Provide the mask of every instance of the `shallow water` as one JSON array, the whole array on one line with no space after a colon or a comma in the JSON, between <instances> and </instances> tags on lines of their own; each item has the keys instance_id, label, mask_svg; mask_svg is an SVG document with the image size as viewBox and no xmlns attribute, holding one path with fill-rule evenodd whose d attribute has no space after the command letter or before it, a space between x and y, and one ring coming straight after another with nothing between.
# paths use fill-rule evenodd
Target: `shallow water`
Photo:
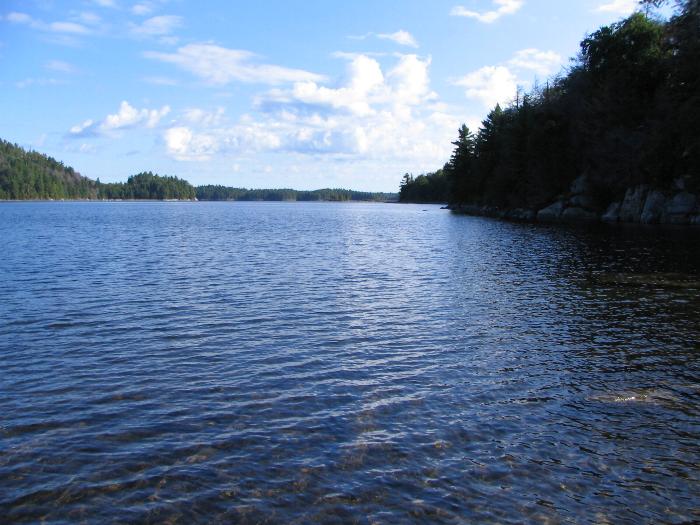
<instances>
[{"instance_id":1,"label":"shallow water","mask_svg":"<svg viewBox=\"0 0 700 525\"><path fill-rule=\"evenodd\" d=\"M2 522L175 523L411 523L679 523L700 519L700 288L700 231L683 229L544 227L453 215L434 206L300 203L8 203L0 205L0 511Z\"/></svg>"}]
</instances>

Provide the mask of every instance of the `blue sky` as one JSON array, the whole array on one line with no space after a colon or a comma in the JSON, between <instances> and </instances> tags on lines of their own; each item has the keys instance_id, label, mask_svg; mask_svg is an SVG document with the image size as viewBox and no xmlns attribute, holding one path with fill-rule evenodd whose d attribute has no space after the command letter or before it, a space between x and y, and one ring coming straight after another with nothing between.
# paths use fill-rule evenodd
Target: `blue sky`
<instances>
[{"instance_id":1,"label":"blue sky","mask_svg":"<svg viewBox=\"0 0 700 525\"><path fill-rule=\"evenodd\" d=\"M4 0L0 5L0 137L58 158L88 177L121 182L131 174L146 170L183 177L195 184L222 184L241 187L345 188L395 192L402 174L436 170L448 159L458 126L464 122L475 129L495 102L509 103L518 86L527 87L565 69L583 36L632 12L636 0L356 0L349 2L322 0L237 1L135 0Z\"/></svg>"}]
</instances>

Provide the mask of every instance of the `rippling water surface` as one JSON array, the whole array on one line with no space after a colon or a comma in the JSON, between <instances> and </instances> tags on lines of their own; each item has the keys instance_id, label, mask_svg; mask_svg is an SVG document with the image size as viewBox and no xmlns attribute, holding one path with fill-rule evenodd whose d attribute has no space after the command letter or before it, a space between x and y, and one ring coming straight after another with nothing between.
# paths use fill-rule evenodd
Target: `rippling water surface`
<instances>
[{"instance_id":1,"label":"rippling water surface","mask_svg":"<svg viewBox=\"0 0 700 525\"><path fill-rule=\"evenodd\" d=\"M361 204L184 203L6 203L0 211L0 522L172 523L424 523L682 523L700 519L700 234L697 230L595 229L531 226L453 215L434 206Z\"/></svg>"}]
</instances>

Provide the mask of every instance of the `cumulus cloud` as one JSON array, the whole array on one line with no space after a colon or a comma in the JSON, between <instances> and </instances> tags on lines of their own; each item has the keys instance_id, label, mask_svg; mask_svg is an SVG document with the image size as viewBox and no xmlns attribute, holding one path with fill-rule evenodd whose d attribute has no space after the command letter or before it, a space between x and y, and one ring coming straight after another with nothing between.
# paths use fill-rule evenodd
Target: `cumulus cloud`
<instances>
[{"instance_id":1,"label":"cumulus cloud","mask_svg":"<svg viewBox=\"0 0 700 525\"><path fill-rule=\"evenodd\" d=\"M185 161L205 160L215 155L239 155L257 152L276 152L306 156L352 160L375 159L412 169L416 166L439 167L449 155L450 143L460 123L454 111L436 102L436 94L431 91L429 76L430 59L409 55L398 56L392 67L385 69L373 58L359 54L348 62L346 76L335 85L312 81L295 82L289 89L273 89L257 98L256 104L257 114L243 116L237 123L227 125L223 119L223 111L187 110L182 120L165 132L163 137L167 153L174 158Z\"/></svg>"},{"instance_id":2,"label":"cumulus cloud","mask_svg":"<svg viewBox=\"0 0 700 525\"><path fill-rule=\"evenodd\" d=\"M524 0L493 0L495 9L483 12L474 11L468 9L463 6L455 6L450 13L451 16L458 16L476 19L480 22L489 24L494 22L504 16L513 14L520 10L524 4Z\"/></svg>"},{"instance_id":3,"label":"cumulus cloud","mask_svg":"<svg viewBox=\"0 0 700 525\"><path fill-rule=\"evenodd\" d=\"M465 95L469 98L479 101L487 108L491 108L497 104L506 105L515 98L518 86L528 87L531 83L531 78L533 73L544 76L554 73L563 63L562 57L554 51L544 51L533 48L519 50L511 59L502 64L487 66L483 67L455 80L454 84L466 88Z\"/></svg>"},{"instance_id":4,"label":"cumulus cloud","mask_svg":"<svg viewBox=\"0 0 700 525\"><path fill-rule=\"evenodd\" d=\"M152 51L144 53L144 57L173 64L212 85L223 85L236 81L266 84L277 84L302 81L318 81L323 80L323 76L297 69L293 69L275 65L259 63L255 61L256 55L248 51L227 48L212 44L190 44L179 48L173 53L154 52Z\"/></svg>"},{"instance_id":5,"label":"cumulus cloud","mask_svg":"<svg viewBox=\"0 0 700 525\"><path fill-rule=\"evenodd\" d=\"M409 32L402 30L392 33L383 33L377 34L378 38L392 41L400 45L416 48L419 47L417 42L413 35Z\"/></svg>"},{"instance_id":6,"label":"cumulus cloud","mask_svg":"<svg viewBox=\"0 0 700 525\"><path fill-rule=\"evenodd\" d=\"M561 55L553 51L543 51L533 48L529 48L518 51L508 63L508 64L517 69L534 71L536 74L544 76L554 73L563 63L563 59Z\"/></svg>"},{"instance_id":7,"label":"cumulus cloud","mask_svg":"<svg viewBox=\"0 0 700 525\"><path fill-rule=\"evenodd\" d=\"M91 119L86 120L80 124L73 126L69 131L69 135L77 137L93 136L103 134L109 134L119 130L138 127L152 128L156 127L159 123L170 111L170 107L166 105L158 109L138 109L133 107L126 101L122 101L118 111L113 114L108 114L105 118L100 121L95 121Z\"/></svg>"},{"instance_id":8,"label":"cumulus cloud","mask_svg":"<svg viewBox=\"0 0 700 525\"><path fill-rule=\"evenodd\" d=\"M466 97L480 101L485 107L490 108L494 106L498 103L503 105L513 99L517 89L518 83L517 77L506 66L486 66L474 71L455 81L455 85L466 87Z\"/></svg>"},{"instance_id":9,"label":"cumulus cloud","mask_svg":"<svg viewBox=\"0 0 700 525\"><path fill-rule=\"evenodd\" d=\"M600 5L595 10L596 12L611 13L625 16L630 14L639 8L639 4L638 0L613 0Z\"/></svg>"}]
</instances>

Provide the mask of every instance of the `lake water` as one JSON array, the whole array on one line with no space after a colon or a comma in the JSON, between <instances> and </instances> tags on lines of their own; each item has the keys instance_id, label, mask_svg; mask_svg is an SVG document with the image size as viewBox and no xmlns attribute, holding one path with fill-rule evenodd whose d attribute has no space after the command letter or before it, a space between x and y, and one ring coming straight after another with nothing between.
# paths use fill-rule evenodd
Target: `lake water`
<instances>
[{"instance_id":1,"label":"lake water","mask_svg":"<svg viewBox=\"0 0 700 525\"><path fill-rule=\"evenodd\" d=\"M436 206L302 203L6 203L0 205L0 511L1 523L425 523L681 523L700 519L700 231L691 229L597 228L525 225L454 215Z\"/></svg>"}]
</instances>

